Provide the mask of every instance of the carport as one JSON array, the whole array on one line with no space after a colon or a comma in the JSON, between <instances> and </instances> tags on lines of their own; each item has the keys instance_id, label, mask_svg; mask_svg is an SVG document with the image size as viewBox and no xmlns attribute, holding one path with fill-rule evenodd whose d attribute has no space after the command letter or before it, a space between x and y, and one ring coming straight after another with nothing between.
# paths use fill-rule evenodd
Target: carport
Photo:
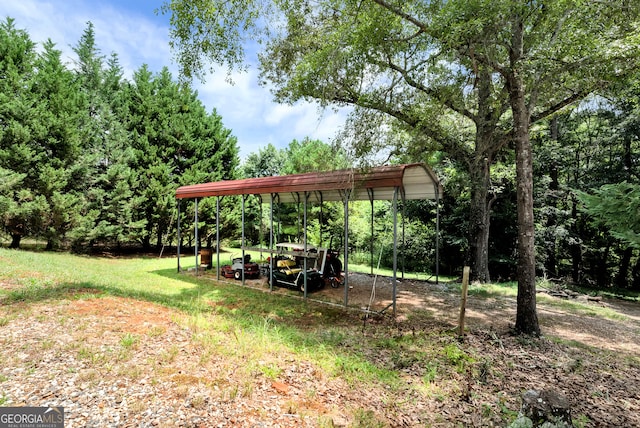
<instances>
[{"instance_id":1,"label":"carport","mask_svg":"<svg viewBox=\"0 0 640 428\"><path fill-rule=\"evenodd\" d=\"M196 272L198 267L198 199L208 197L216 197L216 242L219 243L219 221L220 197L235 195L242 197L242 258L247 250L257 250L272 254L276 253L273 232L274 215L274 203L294 203L303 205L303 241L305 256L307 249L307 221L308 203L318 203L322 209L323 202L342 202L344 206L344 246L343 250L345 279L344 284L344 305L348 306L349 290L348 280L349 266L348 261L349 201L371 201L371 234L374 235L373 214L373 200L391 200L393 208L393 300L392 305L394 315L396 311L396 298L398 254L398 201L425 199L435 200L437 205L435 254L436 282L439 274L439 201L442 195L442 188L436 176L430 168L424 164L416 163L334 171L222 181L182 186L175 191L178 202L178 220L180 216L180 200L185 199L195 199L195 244ZM245 246L245 200L252 195L270 206L270 217L269 248L250 248ZM178 271L180 271L180 225L178 221ZM216 247L217 266L220 266L219 244ZM306 275L305 275L304 297L307 298ZM305 273L307 267L305 258Z\"/></svg>"}]
</instances>

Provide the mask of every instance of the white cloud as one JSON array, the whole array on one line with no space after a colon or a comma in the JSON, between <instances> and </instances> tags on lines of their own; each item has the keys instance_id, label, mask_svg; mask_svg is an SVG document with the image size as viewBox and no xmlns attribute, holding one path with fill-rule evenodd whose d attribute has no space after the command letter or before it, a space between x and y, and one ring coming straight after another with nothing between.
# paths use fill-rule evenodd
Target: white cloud
<instances>
[{"instance_id":1,"label":"white cloud","mask_svg":"<svg viewBox=\"0 0 640 428\"><path fill-rule=\"evenodd\" d=\"M66 53L68 57L71 50L68 45L73 40L77 40L82 30L78 30L75 22L68 22L65 12L54 4L49 2L42 2L30 0L26 0L18 2L6 2L0 8L0 14L4 21L8 16L15 19L15 27L21 29L25 29L33 41L40 44L50 38L57 45L58 49ZM72 1L68 5L65 3L64 8L74 5Z\"/></svg>"},{"instance_id":2,"label":"white cloud","mask_svg":"<svg viewBox=\"0 0 640 428\"><path fill-rule=\"evenodd\" d=\"M298 107L286 104L275 104L265 111L264 118L266 124L272 126L276 126L289 121L292 119L292 116L298 116L302 114L302 110Z\"/></svg>"},{"instance_id":3,"label":"white cloud","mask_svg":"<svg viewBox=\"0 0 640 428\"><path fill-rule=\"evenodd\" d=\"M144 2L114 0L98 2L87 0L23 0L19 1L5 1L0 4L0 16L3 20L8 16L16 18L15 27L26 29L33 41L41 44L49 37L63 53L63 60L71 65L76 56L72 49L78 43L89 21L94 25L96 44L102 55L109 57L113 51L117 54L126 78L130 79L135 71L146 63L154 73L166 65L177 80L177 66L172 63L172 54L168 45L168 18L155 16L154 9L160 5L160 1L155 5ZM286 147L293 139L303 140L306 136L328 142L344 122L345 110L320 112L315 104L301 102L293 106L275 104L268 89L259 85L257 68L254 63L246 73L235 73L230 76L234 84L228 82L226 69L206 76L205 84L195 82L194 87L198 92L199 98L209 111L216 109L224 124L237 137L241 159L270 143L280 148Z\"/></svg>"},{"instance_id":4,"label":"white cloud","mask_svg":"<svg viewBox=\"0 0 640 428\"><path fill-rule=\"evenodd\" d=\"M171 54L168 44L168 27L162 27L149 20L137 15L132 15L105 5L98 10L99 18L91 20L95 27L97 44L101 49L103 55L109 56L113 52L117 53L123 68L128 71L138 69L144 64L148 64L154 72L159 72L162 67L167 66L175 76L177 72L177 67L171 63Z\"/></svg>"},{"instance_id":5,"label":"white cloud","mask_svg":"<svg viewBox=\"0 0 640 428\"><path fill-rule=\"evenodd\" d=\"M199 97L206 105L216 107L219 113L222 111L226 112L222 119L246 122L248 118L255 118L261 116L266 104L270 103L269 96L257 83L257 79L254 72L240 73L235 73L230 77L234 83L229 83L227 77L226 72L219 72L207 76L207 81L203 84L196 85Z\"/></svg>"},{"instance_id":6,"label":"white cloud","mask_svg":"<svg viewBox=\"0 0 640 428\"><path fill-rule=\"evenodd\" d=\"M252 152L256 152L269 143L281 149L287 146L294 139L300 141L306 137L329 142L344 122L346 115L346 109L335 112L329 109L320 112L317 105L303 102L292 105L274 103L269 89L258 85L257 73L255 67L244 73L234 73L231 77L233 84L228 83L224 71L208 76L207 82L198 87L199 98L207 105L215 105L226 127L232 129L233 133L238 139L242 159Z\"/></svg>"},{"instance_id":7,"label":"white cloud","mask_svg":"<svg viewBox=\"0 0 640 428\"><path fill-rule=\"evenodd\" d=\"M96 44L102 55L109 57L113 51L118 55L121 64L128 78L145 63L149 65L153 71L159 71L162 66L171 66L172 73L177 68L171 65L171 55L168 45L168 29L135 12L115 8L106 2L75 1L51 1L23 0L19 2L7 2L0 7L0 14L4 20L7 16L14 18L16 27L26 30L33 41L40 44L50 38L62 52L63 60L70 64L77 58L72 49L79 41L89 22L94 25Z\"/></svg>"}]
</instances>

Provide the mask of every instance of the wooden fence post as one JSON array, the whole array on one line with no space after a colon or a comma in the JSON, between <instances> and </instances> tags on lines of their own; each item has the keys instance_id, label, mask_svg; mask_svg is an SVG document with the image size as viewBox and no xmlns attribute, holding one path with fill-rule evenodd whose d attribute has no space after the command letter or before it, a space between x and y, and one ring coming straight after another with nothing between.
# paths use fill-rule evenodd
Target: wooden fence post
<instances>
[{"instance_id":1,"label":"wooden fence post","mask_svg":"<svg viewBox=\"0 0 640 428\"><path fill-rule=\"evenodd\" d=\"M464 334L464 326L466 306L467 297L469 280L470 272L470 267L466 265L463 269L462 288L462 295L460 308L459 323L459 328L458 333L461 338Z\"/></svg>"}]
</instances>

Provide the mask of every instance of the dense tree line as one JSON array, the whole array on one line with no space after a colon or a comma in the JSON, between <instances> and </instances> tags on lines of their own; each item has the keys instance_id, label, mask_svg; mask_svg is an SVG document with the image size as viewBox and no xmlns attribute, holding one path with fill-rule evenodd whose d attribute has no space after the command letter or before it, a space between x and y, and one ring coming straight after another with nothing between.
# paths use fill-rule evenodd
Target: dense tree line
<instances>
[{"instance_id":1,"label":"dense tree line","mask_svg":"<svg viewBox=\"0 0 640 428\"><path fill-rule=\"evenodd\" d=\"M621 93L591 98L575 108L538 125L531 134L535 150L534 166L535 222L537 241L536 273L539 278L590 287L640 290L640 95L627 88ZM429 161L444 184L444 198L441 204L441 222L440 273L451 276L460 275L463 261L470 247L468 240L468 212L471 208L472 182L466 169L459 167L440 152ZM492 205L488 267L496 281L513 281L517 274L515 254L517 249L515 170L505 148L491 171L491 191L496 197ZM436 209L434 201L406 201L400 208L400 268L432 275L435 270L435 233ZM379 257L382 267L392 268L390 202L376 201L373 214L374 230L371 234L371 210L368 202L352 202L350 208L350 245L352 262L377 265ZM270 145L249 156L242 167L246 177L277 175L350 166L349 161L335 162L336 156L325 156L329 146L319 141L292 142L286 149L278 149ZM311 243L327 245L332 238L334 247L341 248L344 222L341 204L325 203L323 212L324 230L320 235L318 206L310 208L309 234ZM277 207L282 223L281 238L296 238L300 233L296 207ZM394 158L395 162L409 162L417 159L405 155ZM294 166L293 158L309 164ZM267 212L263 211L263 225L268 224ZM251 239L259 241L257 233ZM370 256L372 243L374 256Z\"/></svg>"},{"instance_id":2,"label":"dense tree line","mask_svg":"<svg viewBox=\"0 0 640 428\"><path fill-rule=\"evenodd\" d=\"M209 114L188 87L174 81L166 68L155 74L143 64L127 82L115 54L104 58L96 45L91 23L73 50L78 57L72 68L63 63L51 40L38 50L28 35L8 19L0 27L0 222L14 248L25 237L43 239L49 249L68 245L81 251L95 245L140 245L149 249L175 237L176 203L173 194L178 185L235 178L275 175L352 167L346 153L317 140L292 141L285 150L270 145L251 155L239 169L237 142L215 111ZM563 108L531 124L536 270L537 276L600 287L640 288L639 202L640 90L637 77L625 77L624 84L603 86L571 109ZM504 118L494 121L493 139L478 140L479 124L463 118L453 110L423 103L421 112L438 127L413 129L358 110L350 123L350 132L359 139L354 152L366 156L376 138L388 145L392 162L429 162L446 186L441 207L441 273L458 275L463 260L472 260L486 238L487 270L495 280L516 280L518 244L517 187L514 144ZM435 205L427 200L402 203L402 260L408 270L434 271ZM373 207L374 233L372 237L368 203L351 205L351 248L367 263L371 248L385 267L390 265L389 205L378 200ZM334 238L334 248L342 245L343 208L328 204L322 209L311 207L310 238L319 244ZM266 236L267 211L248 198L246 239L255 244ZM231 198L223 198L221 217L224 237L239 239L239 204ZM282 226L276 233L278 240L300 237L297 207L277 207ZM200 202L200 237L210 245L215 223L215 201L211 198ZM484 94L496 103L486 114L507 111L507 100ZM469 92L462 103L481 111L476 94ZM377 122L386 123L386 136L366 127ZM182 216L192 218L194 206L184 203ZM483 76L479 68L475 88L482 89ZM440 88L454 97L453 85ZM191 221L183 221L187 239ZM482 233L473 231L482 224Z\"/></svg>"},{"instance_id":3,"label":"dense tree line","mask_svg":"<svg viewBox=\"0 0 640 428\"><path fill-rule=\"evenodd\" d=\"M536 248L536 276L547 280L603 289L612 288L640 290L640 212L639 208L640 176L640 115L638 86L611 93L592 97L576 107L539 124L532 131L534 178L534 201ZM488 266L494 280L514 280L517 274L515 256L517 249L515 172L509 161L507 152L500 152L501 161L496 163L491 172L491 189L495 196L491 209ZM469 248L465 236L467 213L471 209L469 179L463 168L456 168L451 161L440 161L436 169L446 185L442 207L442 271L447 274L459 274L460 262Z\"/></svg>"},{"instance_id":4,"label":"dense tree line","mask_svg":"<svg viewBox=\"0 0 640 428\"><path fill-rule=\"evenodd\" d=\"M640 216L638 193L640 189L640 122L639 109L640 93L636 83L595 98L578 109L555 118L536 137L537 151L536 174L538 178L537 194L538 274L551 278L567 278L574 283L596 286L600 288L612 287L640 289L640 256L638 242L640 231L638 220Z\"/></svg>"},{"instance_id":5,"label":"dense tree line","mask_svg":"<svg viewBox=\"0 0 640 428\"><path fill-rule=\"evenodd\" d=\"M0 227L11 239L10 247L17 248L24 237L43 239L50 250L63 246L81 250L97 245L119 246L137 244L147 249L160 246L170 233L174 233L176 208L175 189L182 184L235 178L239 161L237 143L216 112L208 112L192 90L174 80L166 67L156 74L143 65L135 72L131 81L124 79L117 55L103 56L96 44L93 27L90 22L73 50L77 57L71 67L62 62L60 52L49 39L39 51L26 31L17 28L13 20L8 17L0 26Z\"/></svg>"},{"instance_id":6,"label":"dense tree line","mask_svg":"<svg viewBox=\"0 0 640 428\"><path fill-rule=\"evenodd\" d=\"M185 77L203 76L204 59L239 69L245 60L243 42L248 38L264 41L260 57L261 78L273 85L276 98L286 103L311 98L323 105L350 105L355 108L346 135L358 152L365 155L385 149L389 153L418 155L440 150L451 163L469 175L470 203L467 224L468 259L475 279L489 281L491 219L498 195L493 189L492 170L507 159L515 169L517 248L515 253L518 287L515 331L536 335L540 333L536 311L536 269L532 131L537 126L594 93L632 79L638 70L638 0L628 2L536 1L428 1L375 0L367 2L337 1L239 1L167 0L161 10L171 14L171 41Z\"/></svg>"}]
</instances>

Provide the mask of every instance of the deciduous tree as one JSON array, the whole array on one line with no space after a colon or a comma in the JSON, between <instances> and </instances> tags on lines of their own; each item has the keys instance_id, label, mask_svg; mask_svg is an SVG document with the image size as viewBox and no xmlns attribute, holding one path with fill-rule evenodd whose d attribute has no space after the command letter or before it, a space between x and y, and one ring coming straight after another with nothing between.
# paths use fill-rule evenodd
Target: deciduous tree
<instances>
[{"instance_id":1,"label":"deciduous tree","mask_svg":"<svg viewBox=\"0 0 640 428\"><path fill-rule=\"evenodd\" d=\"M515 149L518 214L518 309L516 317L516 331L539 335L535 303L535 274L532 155L529 133L531 124L586 96L590 91L637 68L638 30L637 15L640 8L637 0L619 3L574 1L523 2L519 0L492 1L488 0L409 2L398 0L348 1L278 1L270 2L171 0L162 10L172 12L172 35L184 73L188 76L203 69L203 57L235 67L242 59L243 30L259 28L263 22L268 41L261 59L264 78L274 84L277 99L290 102L305 98L315 99L325 104L352 104L387 115L419 135L436 141L449 153L462 149L433 118L439 107L461 115L475 124L476 148L467 152L472 178L484 192L490 180L489 168L496 152L507 142ZM270 20L259 13L281 11L275 20ZM473 209L477 211L488 199L481 194ZM486 213L479 223L486 227Z\"/></svg>"}]
</instances>

